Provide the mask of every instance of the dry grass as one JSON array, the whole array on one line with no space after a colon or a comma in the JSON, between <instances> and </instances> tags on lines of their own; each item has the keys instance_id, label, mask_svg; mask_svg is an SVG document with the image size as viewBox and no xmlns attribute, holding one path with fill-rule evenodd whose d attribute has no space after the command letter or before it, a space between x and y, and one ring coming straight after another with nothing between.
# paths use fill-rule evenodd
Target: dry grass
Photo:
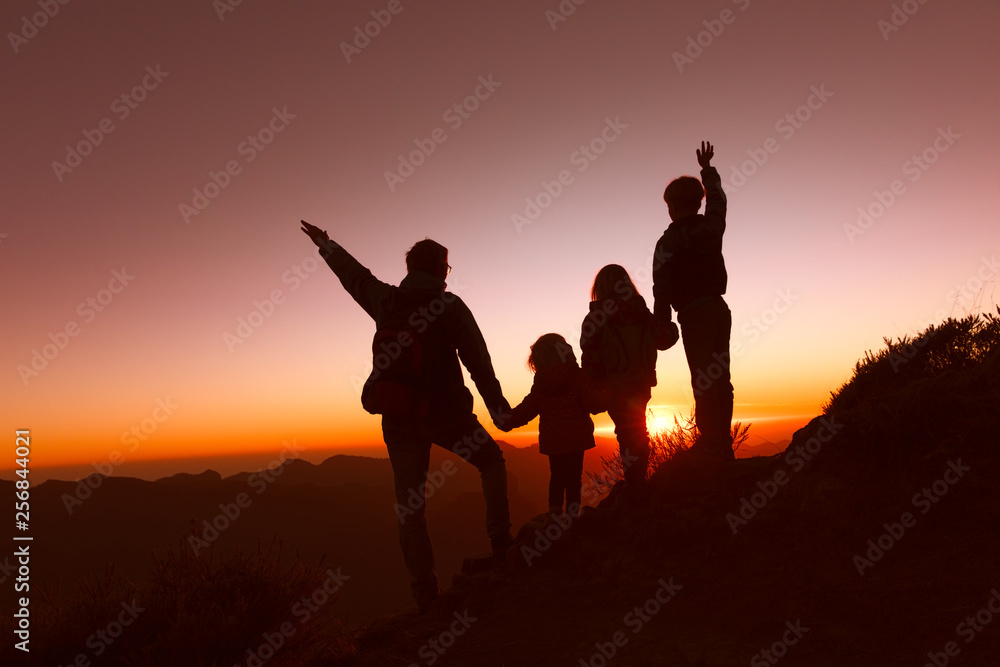
<instances>
[{"instance_id":1,"label":"dry grass","mask_svg":"<svg viewBox=\"0 0 1000 667\"><path fill-rule=\"evenodd\" d=\"M682 421L675 414L673 426L659 432L651 433L649 442L650 454L647 475L648 480L662 466L672 460L676 454L689 449L698 438L700 433L695 423L694 412ZM604 470L599 473L587 472L593 489L600 495L608 493L613 487L624 479L620 451L616 451L610 456L601 458ZM738 452L741 445L747 441L751 424L744 424L735 421L732 426L733 450Z\"/></svg>"},{"instance_id":2,"label":"dry grass","mask_svg":"<svg viewBox=\"0 0 1000 667\"><path fill-rule=\"evenodd\" d=\"M182 542L155 558L153 572L148 584L139 589L109 566L102 575L81 580L77 594L65 597L58 588L44 590L33 596L31 654L27 656L7 645L0 653L0 663L9 664L70 665L82 654L92 663L130 665L177 665L213 667L246 665L255 652L268 667L305 667L318 664L345 651L333 612L337 593L328 594L324 586L333 570L320 563L306 566L296 558L284 566L279 542L253 552L217 557L210 552L198 557Z\"/></svg>"}]
</instances>

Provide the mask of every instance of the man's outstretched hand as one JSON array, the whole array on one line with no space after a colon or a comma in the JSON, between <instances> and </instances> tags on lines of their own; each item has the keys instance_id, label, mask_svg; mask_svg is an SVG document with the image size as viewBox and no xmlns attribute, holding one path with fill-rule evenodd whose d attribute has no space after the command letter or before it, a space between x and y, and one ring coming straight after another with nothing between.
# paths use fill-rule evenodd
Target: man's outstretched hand
<instances>
[{"instance_id":1,"label":"man's outstretched hand","mask_svg":"<svg viewBox=\"0 0 1000 667\"><path fill-rule=\"evenodd\" d=\"M702 141L700 149L696 149L696 155L699 164L703 169L711 167L710 161L714 156L714 147L710 142Z\"/></svg>"},{"instance_id":2,"label":"man's outstretched hand","mask_svg":"<svg viewBox=\"0 0 1000 667\"><path fill-rule=\"evenodd\" d=\"M321 249L325 249L331 242L327 232L303 220L301 222L301 230L308 235L313 242Z\"/></svg>"}]
</instances>

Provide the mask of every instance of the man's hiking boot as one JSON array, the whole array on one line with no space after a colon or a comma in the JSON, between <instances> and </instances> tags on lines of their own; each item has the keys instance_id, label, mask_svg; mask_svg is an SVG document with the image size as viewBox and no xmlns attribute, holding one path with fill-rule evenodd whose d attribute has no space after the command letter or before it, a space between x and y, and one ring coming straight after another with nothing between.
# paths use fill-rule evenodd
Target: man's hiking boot
<instances>
[{"instance_id":1,"label":"man's hiking boot","mask_svg":"<svg viewBox=\"0 0 1000 667\"><path fill-rule=\"evenodd\" d=\"M684 465L698 465L711 464L735 460L735 454L731 447L717 448L710 448L703 446L699 446L697 443L691 447L677 452L673 456L672 461Z\"/></svg>"}]
</instances>

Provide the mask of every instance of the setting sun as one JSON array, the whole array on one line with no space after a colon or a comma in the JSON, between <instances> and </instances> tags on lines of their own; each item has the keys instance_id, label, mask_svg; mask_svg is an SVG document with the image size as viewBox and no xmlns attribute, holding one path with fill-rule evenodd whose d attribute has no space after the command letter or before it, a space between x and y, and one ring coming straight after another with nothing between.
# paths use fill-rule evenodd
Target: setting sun
<instances>
[{"instance_id":1,"label":"setting sun","mask_svg":"<svg viewBox=\"0 0 1000 667\"><path fill-rule=\"evenodd\" d=\"M663 433L667 430L670 424L670 420L667 414L667 409L659 407L650 407L647 412L647 429L651 436Z\"/></svg>"}]
</instances>

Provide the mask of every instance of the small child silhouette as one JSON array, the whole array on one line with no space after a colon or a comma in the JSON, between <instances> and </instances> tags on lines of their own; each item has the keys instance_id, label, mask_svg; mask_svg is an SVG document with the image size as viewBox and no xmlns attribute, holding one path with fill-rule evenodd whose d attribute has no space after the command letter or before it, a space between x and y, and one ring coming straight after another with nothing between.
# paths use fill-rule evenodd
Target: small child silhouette
<instances>
[{"instance_id":1,"label":"small child silhouette","mask_svg":"<svg viewBox=\"0 0 1000 667\"><path fill-rule=\"evenodd\" d=\"M531 347L527 365L535 374L531 390L521 403L515 407L500 426L505 432L524 425L539 416L539 451L550 458L550 478L548 498L549 512L562 514L564 496L567 510L571 516L579 516L580 510L584 451L595 446L593 421L589 415L605 411L605 396L592 383L587 375L581 370L571 347L561 335L551 333L541 336Z\"/></svg>"}]
</instances>

